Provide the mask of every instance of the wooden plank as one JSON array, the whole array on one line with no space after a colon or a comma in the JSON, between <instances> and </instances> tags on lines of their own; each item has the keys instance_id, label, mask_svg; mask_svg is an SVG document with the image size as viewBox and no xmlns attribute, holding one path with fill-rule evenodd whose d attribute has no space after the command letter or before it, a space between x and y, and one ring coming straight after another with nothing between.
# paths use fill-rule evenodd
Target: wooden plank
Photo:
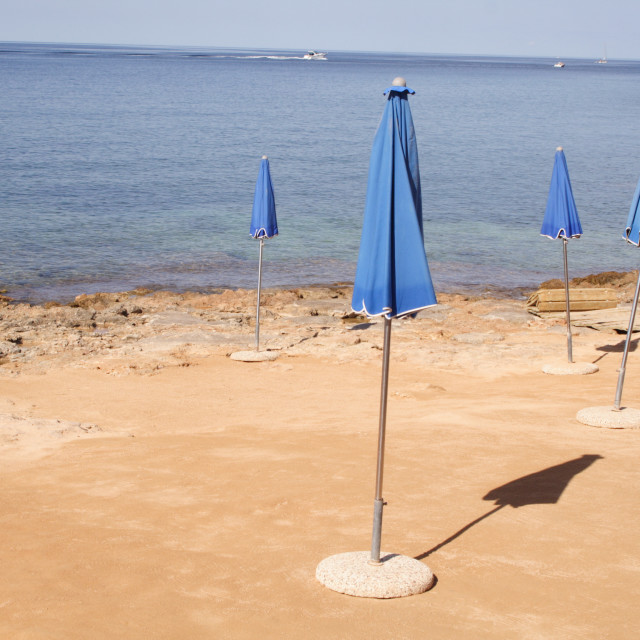
<instances>
[{"instance_id":1,"label":"wooden plank","mask_svg":"<svg viewBox=\"0 0 640 640\"><path fill-rule=\"evenodd\" d=\"M570 311L584 311L613 308L617 307L617 295L614 289L600 288L571 288L569 292ZM540 289L532 294L526 303L532 313L561 311L566 309L565 289Z\"/></svg>"},{"instance_id":2,"label":"wooden plank","mask_svg":"<svg viewBox=\"0 0 640 640\"><path fill-rule=\"evenodd\" d=\"M570 311L585 311L615 308L617 303L604 300L599 301L587 300L574 300L570 297ZM566 304L564 300L563 301L543 302L539 302L537 306L538 310L542 312L559 311L566 311Z\"/></svg>"},{"instance_id":3,"label":"wooden plank","mask_svg":"<svg viewBox=\"0 0 640 640\"><path fill-rule=\"evenodd\" d=\"M615 291L611 289L581 288L571 288L569 292L569 297L571 302L576 301L604 301L617 303L617 297ZM565 289L541 289L536 292L539 302L565 302Z\"/></svg>"}]
</instances>

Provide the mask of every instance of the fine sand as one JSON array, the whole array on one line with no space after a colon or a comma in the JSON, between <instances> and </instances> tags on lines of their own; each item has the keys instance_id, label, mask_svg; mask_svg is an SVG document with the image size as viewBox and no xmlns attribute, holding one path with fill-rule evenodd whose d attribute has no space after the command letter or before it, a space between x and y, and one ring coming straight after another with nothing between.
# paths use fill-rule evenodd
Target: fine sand
<instances>
[{"instance_id":1,"label":"fine sand","mask_svg":"<svg viewBox=\"0 0 640 640\"><path fill-rule=\"evenodd\" d=\"M526 312L524 300L440 294L439 305L412 318L393 322L384 486L383 550L420 559L436 574L435 587L420 595L388 600L349 597L329 590L315 579L316 564L330 555L369 549L373 507L382 349L382 324L349 314L349 286L265 291L261 315L261 347L279 354L268 362L235 362L229 354L253 348L255 324L255 291L226 291L210 295L137 292L80 297L72 306L0 304L0 638L21 639L404 638L623 639L636 637L640 621L640 470L640 430L594 428L578 423L575 413L588 406L613 404L624 334L574 327L574 360L599 365L593 375L546 375L542 366L567 359L563 318L540 318ZM640 359L633 340L622 405L640 408ZM630 288L620 287L620 305L629 305Z\"/></svg>"}]
</instances>

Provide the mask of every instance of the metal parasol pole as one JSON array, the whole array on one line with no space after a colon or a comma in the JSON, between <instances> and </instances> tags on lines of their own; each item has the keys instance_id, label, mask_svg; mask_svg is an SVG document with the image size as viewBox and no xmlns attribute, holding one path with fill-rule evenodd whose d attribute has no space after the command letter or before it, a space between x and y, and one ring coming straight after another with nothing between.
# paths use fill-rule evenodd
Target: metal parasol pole
<instances>
[{"instance_id":1,"label":"metal parasol pole","mask_svg":"<svg viewBox=\"0 0 640 640\"><path fill-rule=\"evenodd\" d=\"M567 246L568 242L567 237L563 237L563 249L564 265L565 287L566 309L567 336L568 358L569 363L573 363L572 350L572 340L570 316L569 280L568 275Z\"/></svg>"},{"instance_id":2,"label":"metal parasol pole","mask_svg":"<svg viewBox=\"0 0 640 640\"><path fill-rule=\"evenodd\" d=\"M619 412L624 381L627 357L634 325L640 289L640 270L635 291L627 334L625 344L621 366L619 370L619 374L614 404L614 410Z\"/></svg>"},{"instance_id":3,"label":"metal parasol pole","mask_svg":"<svg viewBox=\"0 0 640 640\"><path fill-rule=\"evenodd\" d=\"M257 301L256 324L256 351L259 351L259 336L260 314L260 298L261 290L262 268L263 247L264 243L264 239L262 236L260 239L259 262L258 278Z\"/></svg>"},{"instance_id":4,"label":"metal parasol pole","mask_svg":"<svg viewBox=\"0 0 640 640\"><path fill-rule=\"evenodd\" d=\"M374 504L374 511L372 541L370 564L380 565L381 532L384 501L382 497L383 472L384 464L384 453L388 388L389 359L390 355L391 324L392 320L385 317L384 328L384 341L380 409L377 465L376 476L376 492Z\"/></svg>"}]
</instances>

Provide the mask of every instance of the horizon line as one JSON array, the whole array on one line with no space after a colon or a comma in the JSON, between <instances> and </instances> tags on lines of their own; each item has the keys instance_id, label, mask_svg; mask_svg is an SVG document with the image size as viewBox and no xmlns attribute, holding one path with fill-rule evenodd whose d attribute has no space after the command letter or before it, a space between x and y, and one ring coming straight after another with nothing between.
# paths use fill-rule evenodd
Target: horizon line
<instances>
[{"instance_id":1,"label":"horizon line","mask_svg":"<svg viewBox=\"0 0 640 640\"><path fill-rule=\"evenodd\" d=\"M237 45L165 44L147 44L67 41L59 40L0 40L0 44L64 45L77 46L149 48L182 49L198 49L227 50L259 52L263 51L276 52L297 52L303 49L288 47L246 47ZM335 53L385 54L391 55L426 56L443 56L462 57L466 56L490 58L514 58L568 60L595 60L591 57L579 56L566 56L535 54L484 53L399 51L355 49L333 49ZM640 58L612 58L607 57L607 61L632 62L639 62Z\"/></svg>"}]
</instances>

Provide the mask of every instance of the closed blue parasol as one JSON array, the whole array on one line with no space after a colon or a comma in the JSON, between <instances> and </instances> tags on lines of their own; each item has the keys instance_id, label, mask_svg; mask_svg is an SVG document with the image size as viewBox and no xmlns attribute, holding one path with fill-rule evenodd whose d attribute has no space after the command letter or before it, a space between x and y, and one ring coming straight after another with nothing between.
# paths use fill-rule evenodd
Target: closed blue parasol
<instances>
[{"instance_id":1,"label":"closed blue parasol","mask_svg":"<svg viewBox=\"0 0 640 640\"><path fill-rule=\"evenodd\" d=\"M567 336L568 362L573 363L571 326L570 321L570 303L567 252L568 238L579 238L583 233L576 206L571 185L565 156L562 147L558 147L555 154L554 165L545 214L541 229L541 235L554 239L562 238L563 242L563 250L565 289Z\"/></svg>"},{"instance_id":2,"label":"closed blue parasol","mask_svg":"<svg viewBox=\"0 0 640 640\"><path fill-rule=\"evenodd\" d=\"M566 160L562 147L558 147L556 151L553 172L548 196L547 205L540 234L552 239L565 238L579 238L583 232L577 211L569 176Z\"/></svg>"},{"instance_id":3,"label":"closed blue parasol","mask_svg":"<svg viewBox=\"0 0 640 640\"><path fill-rule=\"evenodd\" d=\"M630 243L640 247L640 181L639 181L634 194L628 217L625 234L624 238Z\"/></svg>"},{"instance_id":4,"label":"closed blue parasol","mask_svg":"<svg viewBox=\"0 0 640 640\"><path fill-rule=\"evenodd\" d=\"M423 238L422 205L417 145L412 117L407 96L416 92L405 86L394 85L385 91L388 99L372 148L361 243L352 299L352 310L372 316L398 317L437 304L425 252Z\"/></svg>"},{"instance_id":5,"label":"closed blue parasol","mask_svg":"<svg viewBox=\"0 0 640 640\"><path fill-rule=\"evenodd\" d=\"M614 404L614 410L620 410L621 399L625 375L627 358L632 334L634 326L637 307L640 294L640 271L639 271L637 283L631 311L630 318L619 375ZM639 181L634 194L628 217L624 238L629 243L640 247L640 181Z\"/></svg>"},{"instance_id":6,"label":"closed blue parasol","mask_svg":"<svg viewBox=\"0 0 640 640\"><path fill-rule=\"evenodd\" d=\"M267 156L263 156L261 161L260 168L255 190L250 232L252 237L257 239L264 238L268 239L278 235L275 200L270 173L269 161Z\"/></svg>"},{"instance_id":7,"label":"closed blue parasol","mask_svg":"<svg viewBox=\"0 0 640 640\"><path fill-rule=\"evenodd\" d=\"M385 91L388 101L374 141L371 156L362 235L352 302L353 311L371 316L384 316L384 340L376 480L371 551L338 554L323 560L316 569L316 579L333 590L355 596L389 598L409 595L426 591L433 583L434 576L429 568L417 559L390 553L381 554L380 549L383 505L382 490L391 326L392 318L411 314L436 303L423 243L422 212L417 148L413 124L407 96L414 93L402 78L396 78L390 88Z\"/></svg>"},{"instance_id":8,"label":"closed blue parasol","mask_svg":"<svg viewBox=\"0 0 640 640\"><path fill-rule=\"evenodd\" d=\"M371 155L361 243L352 301L353 310L370 316L384 316L384 342L376 491L371 556L371 562L379 563L383 501L382 486L391 324L391 318L408 315L437 303L424 248L420 181L417 146L408 95L416 93L407 87L403 78L397 78L385 93L388 97L382 119L374 139Z\"/></svg>"},{"instance_id":9,"label":"closed blue parasol","mask_svg":"<svg viewBox=\"0 0 640 640\"><path fill-rule=\"evenodd\" d=\"M267 156L263 156L255 189L250 232L252 237L260 240L256 322L256 351L259 351L260 305L262 270L262 264L264 240L276 236L278 232L275 201L268 160Z\"/></svg>"}]
</instances>

